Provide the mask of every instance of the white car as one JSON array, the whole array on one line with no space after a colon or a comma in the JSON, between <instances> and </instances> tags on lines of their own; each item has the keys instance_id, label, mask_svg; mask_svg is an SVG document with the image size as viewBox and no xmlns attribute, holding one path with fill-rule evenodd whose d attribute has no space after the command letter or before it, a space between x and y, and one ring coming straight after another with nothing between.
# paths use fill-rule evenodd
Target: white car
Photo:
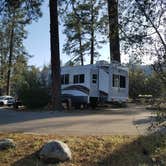
<instances>
[{"instance_id":1,"label":"white car","mask_svg":"<svg viewBox=\"0 0 166 166\"><path fill-rule=\"evenodd\" d=\"M3 106L1 105L6 105L10 106L14 104L15 100L15 98L11 96L0 96L0 105Z\"/></svg>"}]
</instances>

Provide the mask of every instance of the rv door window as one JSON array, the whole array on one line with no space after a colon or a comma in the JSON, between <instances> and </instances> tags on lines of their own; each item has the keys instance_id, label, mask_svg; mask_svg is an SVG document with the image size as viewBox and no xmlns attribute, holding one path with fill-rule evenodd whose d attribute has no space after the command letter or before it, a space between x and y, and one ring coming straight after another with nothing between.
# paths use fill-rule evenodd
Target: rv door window
<instances>
[{"instance_id":1,"label":"rv door window","mask_svg":"<svg viewBox=\"0 0 166 166\"><path fill-rule=\"evenodd\" d=\"M120 88L125 88L126 86L126 80L125 76L120 76Z\"/></svg>"},{"instance_id":2,"label":"rv door window","mask_svg":"<svg viewBox=\"0 0 166 166\"><path fill-rule=\"evenodd\" d=\"M112 79L113 83L112 81L113 87L119 87L119 75L117 75L113 74L113 81Z\"/></svg>"},{"instance_id":3,"label":"rv door window","mask_svg":"<svg viewBox=\"0 0 166 166\"><path fill-rule=\"evenodd\" d=\"M63 74L65 75L61 75L61 84L69 84L69 74Z\"/></svg>"},{"instance_id":4,"label":"rv door window","mask_svg":"<svg viewBox=\"0 0 166 166\"><path fill-rule=\"evenodd\" d=\"M77 83L78 83L78 75L74 75L74 84Z\"/></svg>"},{"instance_id":5,"label":"rv door window","mask_svg":"<svg viewBox=\"0 0 166 166\"><path fill-rule=\"evenodd\" d=\"M93 74L92 77L92 83L95 83L93 84L97 83L97 74Z\"/></svg>"},{"instance_id":6,"label":"rv door window","mask_svg":"<svg viewBox=\"0 0 166 166\"><path fill-rule=\"evenodd\" d=\"M84 83L84 74L80 74L82 75L74 75L74 84L79 83Z\"/></svg>"}]
</instances>

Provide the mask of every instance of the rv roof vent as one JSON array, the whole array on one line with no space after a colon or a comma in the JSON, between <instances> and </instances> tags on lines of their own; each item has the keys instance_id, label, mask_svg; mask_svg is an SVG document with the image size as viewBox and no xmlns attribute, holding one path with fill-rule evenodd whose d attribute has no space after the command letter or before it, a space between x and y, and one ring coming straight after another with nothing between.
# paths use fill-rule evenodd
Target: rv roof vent
<instances>
[{"instance_id":1,"label":"rv roof vent","mask_svg":"<svg viewBox=\"0 0 166 166\"><path fill-rule=\"evenodd\" d=\"M104 60L103 60L99 61L97 61L96 64L98 66L106 66L110 64L106 61Z\"/></svg>"}]
</instances>

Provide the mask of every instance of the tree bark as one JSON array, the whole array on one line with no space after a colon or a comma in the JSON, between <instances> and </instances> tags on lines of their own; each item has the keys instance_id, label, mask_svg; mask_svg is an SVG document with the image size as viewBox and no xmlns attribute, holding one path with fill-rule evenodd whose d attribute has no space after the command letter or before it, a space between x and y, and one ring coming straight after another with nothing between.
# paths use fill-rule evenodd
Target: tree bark
<instances>
[{"instance_id":1,"label":"tree bark","mask_svg":"<svg viewBox=\"0 0 166 166\"><path fill-rule=\"evenodd\" d=\"M92 31L91 34L91 59L90 64L94 64L94 31Z\"/></svg>"},{"instance_id":2,"label":"tree bark","mask_svg":"<svg viewBox=\"0 0 166 166\"><path fill-rule=\"evenodd\" d=\"M90 60L90 64L93 64L94 62L94 13L93 8L94 6L92 1L91 6L91 45L90 56L91 56Z\"/></svg>"},{"instance_id":3,"label":"tree bark","mask_svg":"<svg viewBox=\"0 0 166 166\"><path fill-rule=\"evenodd\" d=\"M84 63L83 55L82 46L82 40L80 32L79 35L79 42L80 52L80 56L81 64L83 67Z\"/></svg>"},{"instance_id":4,"label":"tree bark","mask_svg":"<svg viewBox=\"0 0 166 166\"><path fill-rule=\"evenodd\" d=\"M62 109L61 100L61 84L60 67L60 60L59 43L59 35L58 18L58 13L57 4L57 0L51 0L49 1L50 15L50 35L51 53L51 66L52 88L52 105L53 109L59 110Z\"/></svg>"},{"instance_id":5,"label":"tree bark","mask_svg":"<svg viewBox=\"0 0 166 166\"><path fill-rule=\"evenodd\" d=\"M78 34L79 45L80 51L80 60L82 67L84 65L83 50L82 42L81 31L82 31L81 28L80 18L78 14L74 5L74 1L71 1L72 6L72 10L73 10L77 20L77 24Z\"/></svg>"},{"instance_id":6,"label":"tree bark","mask_svg":"<svg viewBox=\"0 0 166 166\"><path fill-rule=\"evenodd\" d=\"M11 77L11 72L12 62L13 52L13 48L14 34L14 22L13 20L11 27L10 41L9 48L9 52L8 67L7 75L6 90L6 94L9 95L10 95L10 83L11 79L10 81Z\"/></svg>"},{"instance_id":7,"label":"tree bark","mask_svg":"<svg viewBox=\"0 0 166 166\"><path fill-rule=\"evenodd\" d=\"M108 7L109 23L109 32L110 48L110 61L116 61L121 62L120 53L119 35L118 20L118 0L108 0Z\"/></svg>"}]
</instances>

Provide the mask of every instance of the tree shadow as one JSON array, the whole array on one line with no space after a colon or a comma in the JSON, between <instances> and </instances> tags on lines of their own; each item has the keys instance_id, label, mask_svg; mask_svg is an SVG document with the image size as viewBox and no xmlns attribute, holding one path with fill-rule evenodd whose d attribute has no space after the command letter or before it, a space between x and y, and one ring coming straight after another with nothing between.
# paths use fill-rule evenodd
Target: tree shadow
<instances>
[{"instance_id":1,"label":"tree shadow","mask_svg":"<svg viewBox=\"0 0 166 166\"><path fill-rule=\"evenodd\" d=\"M37 151L25 157L20 159L20 160L17 161L10 165L13 166L56 166L56 165L58 166L59 164L59 162L54 160L44 161L44 162L40 160L38 155L39 153L39 151Z\"/></svg>"},{"instance_id":2,"label":"tree shadow","mask_svg":"<svg viewBox=\"0 0 166 166\"><path fill-rule=\"evenodd\" d=\"M149 118L146 118L135 120L133 122L134 125L138 125L145 124L150 124L152 122L153 118L151 117L147 117Z\"/></svg>"},{"instance_id":3,"label":"tree shadow","mask_svg":"<svg viewBox=\"0 0 166 166\"><path fill-rule=\"evenodd\" d=\"M101 166L165 166L166 164L166 154L164 153L165 154L156 153L161 147L166 148L165 146L166 135L161 134L157 133L155 133L145 136L141 136L137 138L137 139L130 143L120 146L119 149L118 149L114 151L109 155L105 157L96 164L96 165Z\"/></svg>"},{"instance_id":4,"label":"tree shadow","mask_svg":"<svg viewBox=\"0 0 166 166\"><path fill-rule=\"evenodd\" d=\"M104 115L137 115L141 113L147 111L141 106L128 106L130 107L122 108L113 108L109 107L99 108L95 110L89 110L91 109L83 110L70 110L63 112L65 111L57 111L39 112L29 112L31 111L25 112L21 112L15 111L11 109L6 109L0 108L0 125L7 125L9 124L22 122L35 120L51 118L71 117L82 116L90 116L95 114Z\"/></svg>"},{"instance_id":5,"label":"tree shadow","mask_svg":"<svg viewBox=\"0 0 166 166\"><path fill-rule=\"evenodd\" d=\"M99 159L93 161L93 157L89 159L87 157L85 153L84 156L80 156L82 157L86 160L83 164L79 158L77 158L76 164L82 166L91 166L89 165L96 166L165 166L166 162L166 155L165 153L161 153L160 150L166 148L165 146L166 135L161 134L157 133L154 133L149 135L136 138L131 142L124 144L119 145L117 149L116 147L113 151L109 149L112 145L111 141L106 143L104 146L106 151L110 151L104 154L98 154L97 152L97 156L94 157ZM10 166L55 166L60 164L58 163L54 163L53 165L46 163L41 162L38 157L38 151L17 161ZM77 165L71 161L72 162L68 162L62 164L64 165Z\"/></svg>"},{"instance_id":6,"label":"tree shadow","mask_svg":"<svg viewBox=\"0 0 166 166\"><path fill-rule=\"evenodd\" d=\"M19 160L13 163L11 166L38 166L36 165L40 166L38 165L42 166L37 156L37 152L34 153L29 155L23 158L22 158Z\"/></svg>"}]
</instances>

